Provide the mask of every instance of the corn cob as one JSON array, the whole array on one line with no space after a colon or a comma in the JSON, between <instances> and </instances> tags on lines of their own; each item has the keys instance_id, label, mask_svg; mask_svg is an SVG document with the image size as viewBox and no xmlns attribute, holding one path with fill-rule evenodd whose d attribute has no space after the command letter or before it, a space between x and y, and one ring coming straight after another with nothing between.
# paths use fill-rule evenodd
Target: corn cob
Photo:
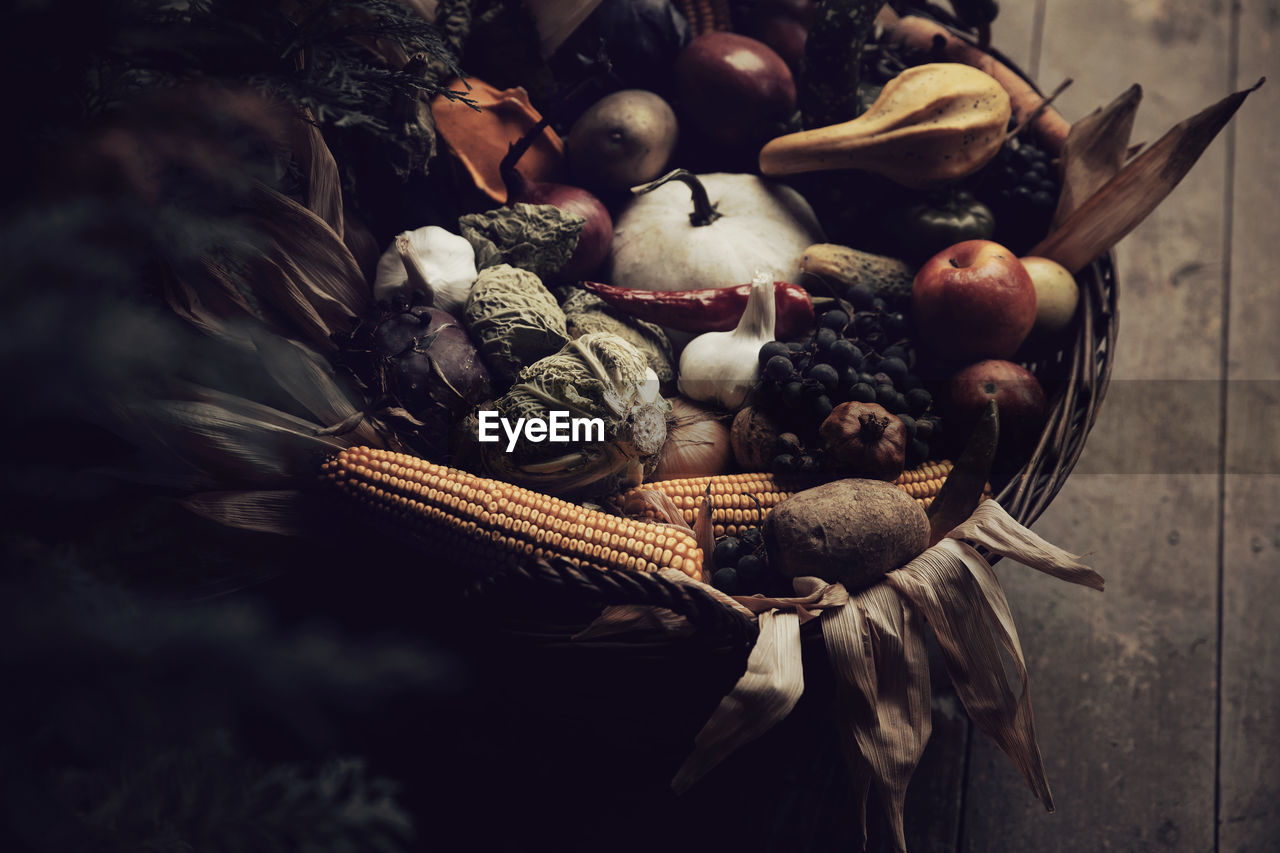
<instances>
[{"instance_id":1,"label":"corn cob","mask_svg":"<svg viewBox=\"0 0 1280 853\"><path fill-rule=\"evenodd\" d=\"M482 570L523 558L563 556L576 565L652 572L670 567L702 580L702 555L692 534L677 527L611 515L499 481L483 478L401 453L358 446L342 451L322 465L322 480L394 524L403 533L418 538L442 556Z\"/></svg>"},{"instance_id":2,"label":"corn cob","mask_svg":"<svg viewBox=\"0 0 1280 853\"><path fill-rule=\"evenodd\" d=\"M638 488L656 490L670 497L690 526L694 522L702 497L710 484L712 500L712 520L715 536L738 535L748 527L758 526L771 509L794 492L769 473L743 473L730 475L677 479L647 483ZM905 472L893 482L926 508L938 492L952 466L950 461L942 460L925 464Z\"/></svg>"},{"instance_id":3,"label":"corn cob","mask_svg":"<svg viewBox=\"0 0 1280 853\"><path fill-rule=\"evenodd\" d=\"M691 32L695 37L711 30L732 30L732 23L729 0L677 0L677 8L688 21Z\"/></svg>"}]
</instances>

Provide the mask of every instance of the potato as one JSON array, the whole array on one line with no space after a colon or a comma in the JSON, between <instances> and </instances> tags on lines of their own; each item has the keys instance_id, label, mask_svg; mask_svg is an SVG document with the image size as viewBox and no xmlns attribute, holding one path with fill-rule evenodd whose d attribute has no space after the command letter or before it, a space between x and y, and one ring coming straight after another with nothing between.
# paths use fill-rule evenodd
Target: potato
<instances>
[{"instance_id":1,"label":"potato","mask_svg":"<svg viewBox=\"0 0 1280 853\"><path fill-rule=\"evenodd\" d=\"M796 494L777 505L766 518L763 530L771 564L786 577L815 576L831 582L841 582L852 591L873 585L886 573L900 567L919 555L929 544L929 523L924 511L907 493L890 483L876 480L848 479L828 483Z\"/></svg>"}]
</instances>

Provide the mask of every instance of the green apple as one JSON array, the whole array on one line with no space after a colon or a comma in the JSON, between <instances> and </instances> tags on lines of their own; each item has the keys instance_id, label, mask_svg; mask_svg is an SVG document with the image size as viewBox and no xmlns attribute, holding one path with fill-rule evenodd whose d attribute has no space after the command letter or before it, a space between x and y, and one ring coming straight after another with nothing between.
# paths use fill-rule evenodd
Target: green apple
<instances>
[{"instance_id":1,"label":"green apple","mask_svg":"<svg viewBox=\"0 0 1280 853\"><path fill-rule=\"evenodd\" d=\"M1037 295L1036 310L1033 332L1053 334L1061 331L1069 325L1074 317L1079 299L1079 289L1073 276L1066 268L1051 259L1035 256L1020 258L1031 278Z\"/></svg>"}]
</instances>

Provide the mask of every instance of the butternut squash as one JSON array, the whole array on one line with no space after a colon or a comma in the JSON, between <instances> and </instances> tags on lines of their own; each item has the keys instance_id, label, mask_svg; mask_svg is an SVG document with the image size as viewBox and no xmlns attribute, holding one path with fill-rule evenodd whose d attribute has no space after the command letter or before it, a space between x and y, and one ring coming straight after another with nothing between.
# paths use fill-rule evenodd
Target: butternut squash
<instances>
[{"instance_id":1,"label":"butternut squash","mask_svg":"<svg viewBox=\"0 0 1280 853\"><path fill-rule=\"evenodd\" d=\"M1011 112L1010 97L995 79L980 70L956 63L932 63L906 69L884 86L880 95L865 114L850 121L778 137L765 145L758 156L761 173L773 176L834 169L858 169L874 172L910 188L926 188L959 179L976 171L992 159L1002 146Z\"/></svg>"}]
</instances>

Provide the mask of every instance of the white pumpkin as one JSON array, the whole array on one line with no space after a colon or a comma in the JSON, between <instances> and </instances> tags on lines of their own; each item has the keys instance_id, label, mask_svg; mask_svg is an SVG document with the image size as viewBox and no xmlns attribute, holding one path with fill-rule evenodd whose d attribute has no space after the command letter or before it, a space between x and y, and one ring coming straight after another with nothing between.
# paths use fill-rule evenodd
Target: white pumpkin
<instances>
[{"instance_id":1,"label":"white pumpkin","mask_svg":"<svg viewBox=\"0 0 1280 853\"><path fill-rule=\"evenodd\" d=\"M685 182L695 177L681 169L650 184L623 211L616 222L611 254L611 282L618 286L651 290L687 290L740 285L751 281L758 271L769 272L776 280L800 283L800 258L808 247L825 239L812 209L799 193L784 185L749 174L714 173L696 176L696 182L705 188L704 200L694 184ZM706 216L706 199L719 215Z\"/></svg>"}]
</instances>

